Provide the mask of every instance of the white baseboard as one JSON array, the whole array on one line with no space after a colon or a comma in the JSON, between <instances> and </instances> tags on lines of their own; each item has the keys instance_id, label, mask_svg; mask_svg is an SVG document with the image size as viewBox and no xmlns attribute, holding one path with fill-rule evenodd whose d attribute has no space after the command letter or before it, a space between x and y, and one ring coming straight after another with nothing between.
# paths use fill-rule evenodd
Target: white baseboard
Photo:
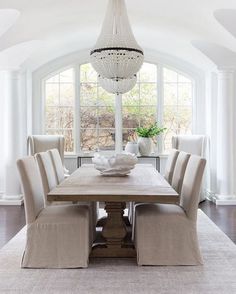
<instances>
[{"instance_id":1,"label":"white baseboard","mask_svg":"<svg viewBox=\"0 0 236 294\"><path fill-rule=\"evenodd\" d=\"M216 194L214 195L216 196L212 197L212 201L217 205L236 205L236 196L234 195L222 195Z\"/></svg>"},{"instance_id":2,"label":"white baseboard","mask_svg":"<svg viewBox=\"0 0 236 294\"><path fill-rule=\"evenodd\" d=\"M9 197L11 196L7 197L2 194L4 193L0 193L0 206L8 206L15 205L19 206L23 205L24 201L23 200L23 196L21 195L17 195L14 197Z\"/></svg>"},{"instance_id":3,"label":"white baseboard","mask_svg":"<svg viewBox=\"0 0 236 294\"><path fill-rule=\"evenodd\" d=\"M0 199L0 206L11 206L16 205L14 206L19 206L23 205L23 199L18 200L14 200Z\"/></svg>"}]
</instances>

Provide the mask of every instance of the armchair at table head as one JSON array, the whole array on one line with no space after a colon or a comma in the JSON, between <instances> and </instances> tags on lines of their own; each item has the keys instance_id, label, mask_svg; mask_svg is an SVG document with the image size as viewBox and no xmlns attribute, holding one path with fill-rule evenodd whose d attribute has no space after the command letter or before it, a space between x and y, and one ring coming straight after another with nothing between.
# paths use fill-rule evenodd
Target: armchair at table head
<instances>
[{"instance_id":1,"label":"armchair at table head","mask_svg":"<svg viewBox=\"0 0 236 294\"><path fill-rule=\"evenodd\" d=\"M36 153L45 152L52 149L57 149L60 155L63 166L64 166L64 149L65 141L64 136L60 135L32 135L28 137L27 146L28 144L28 154L31 155L35 155ZM66 176L68 174L68 170L64 167L64 172Z\"/></svg>"}]
</instances>

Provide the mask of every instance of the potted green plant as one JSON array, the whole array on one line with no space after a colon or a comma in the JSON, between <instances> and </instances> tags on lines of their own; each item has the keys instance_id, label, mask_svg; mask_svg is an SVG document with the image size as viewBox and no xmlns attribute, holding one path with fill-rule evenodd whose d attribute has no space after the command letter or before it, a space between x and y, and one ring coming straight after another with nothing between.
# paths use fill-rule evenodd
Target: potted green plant
<instances>
[{"instance_id":1,"label":"potted green plant","mask_svg":"<svg viewBox=\"0 0 236 294\"><path fill-rule=\"evenodd\" d=\"M138 141L139 151L142 156L147 156L151 154L152 150L152 142L153 144L152 138L159 135L165 131L166 129L167 128L159 127L157 123L156 123L148 127L140 127L136 128L136 132L139 138Z\"/></svg>"}]
</instances>

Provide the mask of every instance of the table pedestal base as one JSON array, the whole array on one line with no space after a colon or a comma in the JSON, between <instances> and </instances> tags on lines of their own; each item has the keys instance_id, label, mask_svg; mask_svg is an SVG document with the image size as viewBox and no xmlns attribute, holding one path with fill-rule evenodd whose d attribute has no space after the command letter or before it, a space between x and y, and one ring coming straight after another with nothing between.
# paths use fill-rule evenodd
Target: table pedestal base
<instances>
[{"instance_id":1,"label":"table pedestal base","mask_svg":"<svg viewBox=\"0 0 236 294\"><path fill-rule=\"evenodd\" d=\"M107 213L107 218L102 230L102 235L105 240L105 244L97 244L92 248L91 257L136 257L136 251L132 242L125 243L125 238L127 234L127 230L123 215L124 215L124 210L126 206L126 202L105 202L105 209Z\"/></svg>"},{"instance_id":2,"label":"table pedestal base","mask_svg":"<svg viewBox=\"0 0 236 294\"><path fill-rule=\"evenodd\" d=\"M99 244L94 246L90 255L90 257L96 257L117 258L132 258L136 257L136 251L134 247L134 246L131 245L130 247L126 246L122 247L116 246L113 247Z\"/></svg>"}]
</instances>

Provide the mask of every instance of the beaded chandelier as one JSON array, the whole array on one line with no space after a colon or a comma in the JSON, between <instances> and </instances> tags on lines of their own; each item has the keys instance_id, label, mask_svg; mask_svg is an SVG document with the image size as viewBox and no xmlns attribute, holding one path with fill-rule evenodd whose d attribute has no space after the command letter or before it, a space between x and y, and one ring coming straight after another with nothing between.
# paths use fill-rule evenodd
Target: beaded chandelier
<instances>
[{"instance_id":1,"label":"beaded chandelier","mask_svg":"<svg viewBox=\"0 0 236 294\"><path fill-rule=\"evenodd\" d=\"M115 94L123 94L131 90L135 85L137 81L137 77L135 74L133 77L125 79L117 79L119 78L114 79L110 79L104 78L99 75L98 77L98 81L102 88L106 90L107 92Z\"/></svg>"},{"instance_id":2,"label":"beaded chandelier","mask_svg":"<svg viewBox=\"0 0 236 294\"><path fill-rule=\"evenodd\" d=\"M127 11L124 0L109 0L109 2L105 18L103 23L101 32L96 44L90 53L90 59L92 65L100 77L101 86L109 92L114 93L114 89L117 89L117 94L119 94L127 92L133 88L136 82L136 75L143 63L144 57L143 51L136 41L133 34L129 21Z\"/></svg>"}]
</instances>

